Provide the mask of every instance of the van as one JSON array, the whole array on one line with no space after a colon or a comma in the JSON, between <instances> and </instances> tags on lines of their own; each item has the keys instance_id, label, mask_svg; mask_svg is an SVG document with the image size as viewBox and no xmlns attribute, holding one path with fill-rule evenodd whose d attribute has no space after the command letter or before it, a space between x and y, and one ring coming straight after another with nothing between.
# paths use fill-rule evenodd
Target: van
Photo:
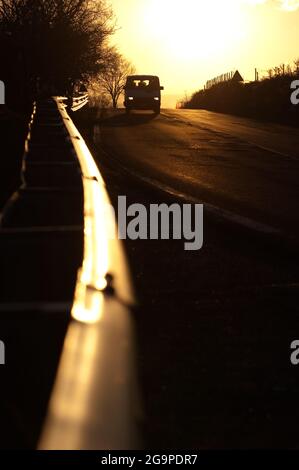
<instances>
[{"instance_id":1,"label":"van","mask_svg":"<svg viewBox=\"0 0 299 470\"><path fill-rule=\"evenodd\" d=\"M127 113L134 109L145 110L153 110L156 114L160 114L161 102L161 90L164 90L164 87L160 86L160 82L159 77L150 75L133 75L127 77L126 84L124 88L125 95L125 99L124 104Z\"/></svg>"}]
</instances>

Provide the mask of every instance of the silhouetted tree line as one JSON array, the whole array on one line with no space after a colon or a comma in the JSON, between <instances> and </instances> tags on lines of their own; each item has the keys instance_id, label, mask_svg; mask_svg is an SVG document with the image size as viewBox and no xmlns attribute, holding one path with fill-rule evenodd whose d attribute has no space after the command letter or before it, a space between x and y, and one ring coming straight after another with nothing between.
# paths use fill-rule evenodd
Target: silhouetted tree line
<instances>
[{"instance_id":1,"label":"silhouetted tree line","mask_svg":"<svg viewBox=\"0 0 299 470\"><path fill-rule=\"evenodd\" d=\"M4 81L6 86L6 99L8 104L13 107L23 106L39 95L71 93L76 83L81 82L87 82L104 68L111 55L111 50L107 46L107 40L115 29L113 13L106 0L0 0L0 79Z\"/></svg>"},{"instance_id":2,"label":"silhouetted tree line","mask_svg":"<svg viewBox=\"0 0 299 470\"><path fill-rule=\"evenodd\" d=\"M283 66L277 67L268 71L268 77L258 81L247 83L243 83L230 81L218 84L208 89L198 91L192 95L190 99L186 99L181 103L181 107L191 109L204 109L212 111L270 120L288 123L299 123L299 107L292 104L290 99L292 91L289 86L293 80L299 79L299 59L293 68Z\"/></svg>"}]
</instances>

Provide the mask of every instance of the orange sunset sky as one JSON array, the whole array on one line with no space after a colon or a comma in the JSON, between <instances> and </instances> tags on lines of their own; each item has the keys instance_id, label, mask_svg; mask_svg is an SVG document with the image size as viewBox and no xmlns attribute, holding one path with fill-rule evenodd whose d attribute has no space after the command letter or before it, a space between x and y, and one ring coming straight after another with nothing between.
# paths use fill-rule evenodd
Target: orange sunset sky
<instances>
[{"instance_id":1,"label":"orange sunset sky","mask_svg":"<svg viewBox=\"0 0 299 470\"><path fill-rule=\"evenodd\" d=\"M118 21L119 30L112 40L123 54L134 63L137 73L146 73L159 75L166 94L177 94L183 96L185 92L190 93L202 87L207 79L238 68L246 80L254 79L254 68L258 68L261 74L269 68L284 63L292 63L299 55L299 1L295 0L110 0Z\"/></svg>"}]
</instances>

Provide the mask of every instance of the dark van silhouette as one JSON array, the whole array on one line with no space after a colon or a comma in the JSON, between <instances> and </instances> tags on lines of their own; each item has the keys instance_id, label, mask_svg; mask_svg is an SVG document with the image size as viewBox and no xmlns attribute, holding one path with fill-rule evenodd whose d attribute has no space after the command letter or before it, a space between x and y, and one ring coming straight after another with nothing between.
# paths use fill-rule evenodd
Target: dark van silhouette
<instances>
[{"instance_id":1,"label":"dark van silhouette","mask_svg":"<svg viewBox=\"0 0 299 470\"><path fill-rule=\"evenodd\" d=\"M155 76L147 75L133 75L127 77L126 84L124 88L125 94L125 98L124 105L128 114L132 109L149 110L153 110L156 114L160 114L161 102L161 90L164 90L164 87L161 87L159 77Z\"/></svg>"}]
</instances>

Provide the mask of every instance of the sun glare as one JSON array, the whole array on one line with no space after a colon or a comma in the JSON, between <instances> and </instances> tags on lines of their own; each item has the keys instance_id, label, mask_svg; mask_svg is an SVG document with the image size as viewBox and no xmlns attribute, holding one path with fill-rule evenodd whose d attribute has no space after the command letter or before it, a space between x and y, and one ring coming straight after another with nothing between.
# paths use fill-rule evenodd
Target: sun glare
<instances>
[{"instance_id":1,"label":"sun glare","mask_svg":"<svg viewBox=\"0 0 299 470\"><path fill-rule=\"evenodd\" d=\"M180 0L149 0L145 8L146 10L144 16L147 30L171 56L181 60L189 60L195 58L207 58L213 55L217 55L225 53L232 49L237 47L244 37L246 33L246 23L242 9L242 1L234 0L186 0L183 2Z\"/></svg>"}]
</instances>

